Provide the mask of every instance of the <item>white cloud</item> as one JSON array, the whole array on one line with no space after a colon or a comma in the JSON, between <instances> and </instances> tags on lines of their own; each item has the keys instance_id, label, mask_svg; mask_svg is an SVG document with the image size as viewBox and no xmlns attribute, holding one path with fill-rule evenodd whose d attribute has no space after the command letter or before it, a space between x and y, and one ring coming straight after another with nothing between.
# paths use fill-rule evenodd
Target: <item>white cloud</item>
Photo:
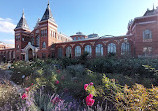
<instances>
[{"instance_id":1,"label":"white cloud","mask_svg":"<svg viewBox=\"0 0 158 111\"><path fill-rule=\"evenodd\" d=\"M12 44L16 43L15 42L15 40L13 39L6 39L8 40L4 40L2 41Z\"/></svg>"},{"instance_id":2,"label":"white cloud","mask_svg":"<svg viewBox=\"0 0 158 111\"><path fill-rule=\"evenodd\" d=\"M16 25L12 23L12 19L8 18L4 19L5 18L0 18L0 32L9 33L14 34L14 29L16 26Z\"/></svg>"}]
</instances>

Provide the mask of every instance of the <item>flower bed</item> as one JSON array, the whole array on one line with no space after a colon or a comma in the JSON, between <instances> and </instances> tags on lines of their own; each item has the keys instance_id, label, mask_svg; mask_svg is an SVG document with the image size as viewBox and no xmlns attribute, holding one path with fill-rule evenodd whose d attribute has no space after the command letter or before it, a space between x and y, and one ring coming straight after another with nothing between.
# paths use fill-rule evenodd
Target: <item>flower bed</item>
<instances>
[{"instance_id":1,"label":"flower bed","mask_svg":"<svg viewBox=\"0 0 158 111\"><path fill-rule=\"evenodd\" d=\"M62 69L54 67L54 63L60 66L61 62L57 63L57 61L47 61L37 60L39 61L29 63L21 62L14 63L12 66L12 70L14 71L14 77L19 76L19 71L21 75L25 75L22 81L21 78L15 80L26 90L24 91L20 98L21 104L19 104L19 109L24 110L35 110L50 111L55 110L53 111L64 110L121 110L158 110L158 102L157 95L158 89L156 86L152 86L149 88L147 88L142 85L133 83L134 84L130 86L124 85L120 85L118 80L113 79L109 79L110 74L105 74L97 72L94 72L86 68L86 65L76 64L78 65L71 65ZM115 76L111 76L111 78L113 77Z\"/></svg>"}]
</instances>

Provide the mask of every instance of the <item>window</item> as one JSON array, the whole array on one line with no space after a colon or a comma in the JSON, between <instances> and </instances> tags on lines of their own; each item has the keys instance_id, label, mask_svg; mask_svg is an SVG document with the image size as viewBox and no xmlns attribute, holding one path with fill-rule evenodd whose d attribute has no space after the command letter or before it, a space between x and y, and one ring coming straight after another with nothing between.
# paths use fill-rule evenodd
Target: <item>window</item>
<instances>
[{"instance_id":1,"label":"window","mask_svg":"<svg viewBox=\"0 0 158 111\"><path fill-rule=\"evenodd\" d=\"M20 39L20 35L19 35L15 37L16 41L19 41Z\"/></svg>"},{"instance_id":2,"label":"window","mask_svg":"<svg viewBox=\"0 0 158 111\"><path fill-rule=\"evenodd\" d=\"M145 57L147 56L151 56L152 54L152 47L144 47L143 49L143 53Z\"/></svg>"},{"instance_id":3,"label":"window","mask_svg":"<svg viewBox=\"0 0 158 111\"><path fill-rule=\"evenodd\" d=\"M121 55L130 54L130 50L131 51L129 42L123 42L121 46Z\"/></svg>"},{"instance_id":4,"label":"window","mask_svg":"<svg viewBox=\"0 0 158 111\"><path fill-rule=\"evenodd\" d=\"M108 53L112 53L115 54L116 52L116 45L114 43L110 43L109 45L108 43Z\"/></svg>"},{"instance_id":5,"label":"window","mask_svg":"<svg viewBox=\"0 0 158 111\"><path fill-rule=\"evenodd\" d=\"M46 48L46 43L44 42L43 41L42 48Z\"/></svg>"},{"instance_id":6,"label":"window","mask_svg":"<svg viewBox=\"0 0 158 111\"><path fill-rule=\"evenodd\" d=\"M84 37L81 37L81 39L84 39Z\"/></svg>"},{"instance_id":7,"label":"window","mask_svg":"<svg viewBox=\"0 0 158 111\"><path fill-rule=\"evenodd\" d=\"M69 45L66 49L66 57L71 57L71 47Z\"/></svg>"},{"instance_id":8,"label":"window","mask_svg":"<svg viewBox=\"0 0 158 111\"><path fill-rule=\"evenodd\" d=\"M31 44L34 45L34 38L32 36L31 40Z\"/></svg>"},{"instance_id":9,"label":"window","mask_svg":"<svg viewBox=\"0 0 158 111\"><path fill-rule=\"evenodd\" d=\"M17 45L17 49L21 48L19 47L21 46Z\"/></svg>"},{"instance_id":10,"label":"window","mask_svg":"<svg viewBox=\"0 0 158 111\"><path fill-rule=\"evenodd\" d=\"M152 32L149 30L145 30L143 33L143 40L150 39L152 39Z\"/></svg>"},{"instance_id":11,"label":"window","mask_svg":"<svg viewBox=\"0 0 158 111\"><path fill-rule=\"evenodd\" d=\"M74 37L74 40L76 40L76 37Z\"/></svg>"},{"instance_id":12,"label":"window","mask_svg":"<svg viewBox=\"0 0 158 111\"><path fill-rule=\"evenodd\" d=\"M57 38L56 37L56 33L54 32L53 32L53 37Z\"/></svg>"},{"instance_id":13,"label":"window","mask_svg":"<svg viewBox=\"0 0 158 111\"><path fill-rule=\"evenodd\" d=\"M96 44L96 56L103 56L103 45L102 44L98 44L97 46Z\"/></svg>"},{"instance_id":14,"label":"window","mask_svg":"<svg viewBox=\"0 0 158 111\"><path fill-rule=\"evenodd\" d=\"M58 57L61 58L62 58L62 48L58 48Z\"/></svg>"},{"instance_id":15,"label":"window","mask_svg":"<svg viewBox=\"0 0 158 111\"><path fill-rule=\"evenodd\" d=\"M38 35L36 38L36 46L39 47L40 45L40 39Z\"/></svg>"},{"instance_id":16,"label":"window","mask_svg":"<svg viewBox=\"0 0 158 111\"><path fill-rule=\"evenodd\" d=\"M25 41L24 37L23 39L22 37L22 41Z\"/></svg>"},{"instance_id":17,"label":"window","mask_svg":"<svg viewBox=\"0 0 158 111\"><path fill-rule=\"evenodd\" d=\"M41 37L47 37L47 29L43 29L45 30L41 30Z\"/></svg>"},{"instance_id":18,"label":"window","mask_svg":"<svg viewBox=\"0 0 158 111\"><path fill-rule=\"evenodd\" d=\"M80 37L78 37L78 40L80 40Z\"/></svg>"},{"instance_id":19,"label":"window","mask_svg":"<svg viewBox=\"0 0 158 111\"><path fill-rule=\"evenodd\" d=\"M81 56L81 47L80 46L76 46L75 49L75 57Z\"/></svg>"},{"instance_id":20,"label":"window","mask_svg":"<svg viewBox=\"0 0 158 111\"><path fill-rule=\"evenodd\" d=\"M91 45L87 45L86 44L85 49L84 51L88 53L88 56L91 56L92 54L92 50Z\"/></svg>"},{"instance_id":21,"label":"window","mask_svg":"<svg viewBox=\"0 0 158 111\"><path fill-rule=\"evenodd\" d=\"M52 37L52 30L50 30L50 37Z\"/></svg>"}]
</instances>

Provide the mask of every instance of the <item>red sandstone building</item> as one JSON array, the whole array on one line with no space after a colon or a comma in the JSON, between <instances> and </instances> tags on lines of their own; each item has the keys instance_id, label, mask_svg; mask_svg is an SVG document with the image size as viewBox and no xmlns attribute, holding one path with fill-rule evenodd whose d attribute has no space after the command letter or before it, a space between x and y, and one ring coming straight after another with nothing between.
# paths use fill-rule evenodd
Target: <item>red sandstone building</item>
<instances>
[{"instance_id":1,"label":"red sandstone building","mask_svg":"<svg viewBox=\"0 0 158 111\"><path fill-rule=\"evenodd\" d=\"M27 24L26 19L23 12L21 19L14 30L15 32L15 49L6 49L0 50L1 57L5 56L9 60L13 59L18 60L23 60L27 61L36 58L53 58L72 57L72 58L80 56L85 52L87 52L90 54L88 56L93 58L102 56L106 56L112 53L118 56L147 57L158 57L158 9L147 10L144 15L140 17L136 17L134 20L129 22L127 34L123 36L99 37L97 34L92 34L88 36L85 35L80 32L76 33L76 34L69 37L63 34L57 32L58 26L54 19L50 8L48 3L48 5L42 18L42 19L37 21L36 25L32 31L29 28Z\"/></svg>"}]
</instances>

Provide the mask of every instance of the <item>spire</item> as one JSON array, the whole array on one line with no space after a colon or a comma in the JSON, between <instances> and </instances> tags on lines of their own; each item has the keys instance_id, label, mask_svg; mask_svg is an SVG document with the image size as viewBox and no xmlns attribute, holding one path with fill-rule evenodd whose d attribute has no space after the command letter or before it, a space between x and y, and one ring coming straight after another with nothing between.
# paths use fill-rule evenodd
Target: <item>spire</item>
<instances>
[{"instance_id":1,"label":"spire","mask_svg":"<svg viewBox=\"0 0 158 111\"><path fill-rule=\"evenodd\" d=\"M49 5L49 0L48 1L48 7Z\"/></svg>"},{"instance_id":2,"label":"spire","mask_svg":"<svg viewBox=\"0 0 158 111\"><path fill-rule=\"evenodd\" d=\"M49 5L49 0L48 1L47 7L43 16L41 20L41 21L48 20L52 20L50 21L55 22L50 8Z\"/></svg>"},{"instance_id":3,"label":"spire","mask_svg":"<svg viewBox=\"0 0 158 111\"><path fill-rule=\"evenodd\" d=\"M22 16L15 29L20 28L29 30L29 28L27 24L27 22L24 15L24 11L23 9Z\"/></svg>"},{"instance_id":4,"label":"spire","mask_svg":"<svg viewBox=\"0 0 158 111\"><path fill-rule=\"evenodd\" d=\"M154 6L154 2L153 5L153 11L155 9Z\"/></svg>"},{"instance_id":5,"label":"spire","mask_svg":"<svg viewBox=\"0 0 158 111\"><path fill-rule=\"evenodd\" d=\"M24 10L23 8L22 17L25 18L24 14Z\"/></svg>"}]
</instances>

